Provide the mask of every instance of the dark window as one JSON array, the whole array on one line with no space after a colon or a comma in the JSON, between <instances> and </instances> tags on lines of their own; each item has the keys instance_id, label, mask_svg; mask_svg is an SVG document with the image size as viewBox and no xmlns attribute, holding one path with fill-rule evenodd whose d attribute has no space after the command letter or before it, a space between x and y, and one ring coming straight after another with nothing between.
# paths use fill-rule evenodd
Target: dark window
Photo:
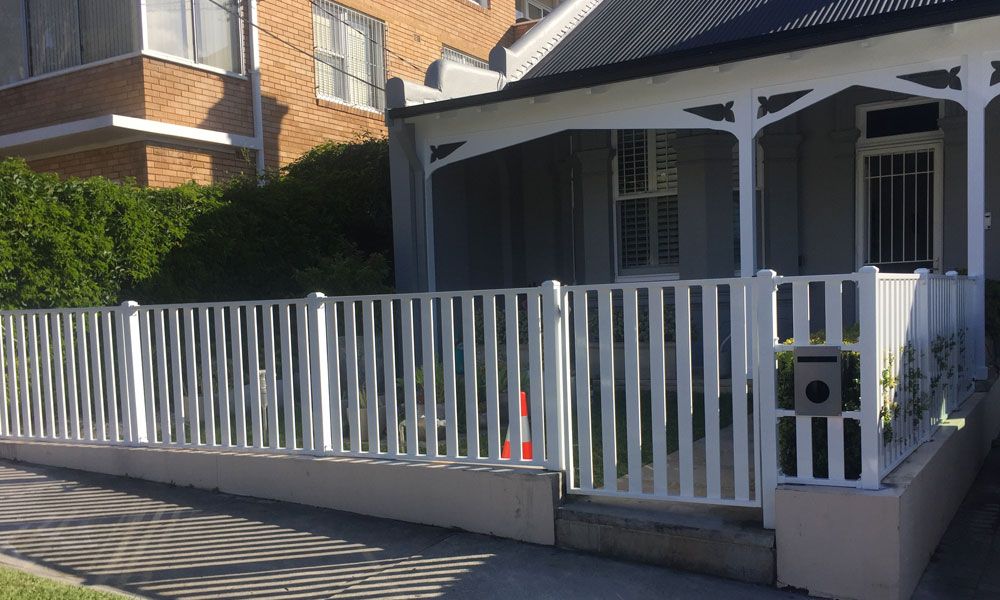
<instances>
[{"instance_id":1,"label":"dark window","mask_svg":"<svg viewBox=\"0 0 1000 600\"><path fill-rule=\"evenodd\" d=\"M867 113L866 119L867 138L871 139L908 134L938 131L939 103L933 102L922 104L890 108L879 110L873 110Z\"/></svg>"}]
</instances>

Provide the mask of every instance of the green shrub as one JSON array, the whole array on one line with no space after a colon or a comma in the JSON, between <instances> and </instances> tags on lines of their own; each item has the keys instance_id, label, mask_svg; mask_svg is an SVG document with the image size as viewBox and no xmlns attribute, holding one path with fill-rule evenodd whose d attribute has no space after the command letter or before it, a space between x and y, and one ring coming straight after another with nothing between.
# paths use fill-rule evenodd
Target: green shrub
<instances>
[{"instance_id":1,"label":"green shrub","mask_svg":"<svg viewBox=\"0 0 1000 600\"><path fill-rule=\"evenodd\" d=\"M170 190L152 190L130 183L118 184L102 178L60 180L56 175L34 173L22 159L0 161L0 306L7 308L69 307L118 303L138 283L157 275L164 256L181 242L194 219L221 206L214 189L188 185Z\"/></svg>"},{"instance_id":2,"label":"green shrub","mask_svg":"<svg viewBox=\"0 0 1000 600\"><path fill-rule=\"evenodd\" d=\"M332 295L391 291L391 256L392 234L387 142L368 138L352 144L329 144L313 149L283 171L268 174L262 183L252 178L238 178L222 189L222 206L198 218L182 244L168 254L158 275L146 282L138 292L141 301L174 302L285 298L300 298L315 290Z\"/></svg>"}]
</instances>

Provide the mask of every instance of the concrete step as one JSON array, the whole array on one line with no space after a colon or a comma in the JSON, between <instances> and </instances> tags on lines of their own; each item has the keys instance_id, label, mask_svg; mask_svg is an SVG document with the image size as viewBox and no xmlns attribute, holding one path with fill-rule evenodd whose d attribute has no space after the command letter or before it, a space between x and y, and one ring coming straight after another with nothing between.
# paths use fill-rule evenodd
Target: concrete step
<instances>
[{"instance_id":1,"label":"concrete step","mask_svg":"<svg viewBox=\"0 0 1000 600\"><path fill-rule=\"evenodd\" d=\"M658 565L753 583L773 585L776 579L775 532L762 528L760 509L684 504L675 504L665 507L660 503L629 500L613 500L580 497L570 499L558 508L556 518L556 544L561 547L627 560Z\"/></svg>"}]
</instances>

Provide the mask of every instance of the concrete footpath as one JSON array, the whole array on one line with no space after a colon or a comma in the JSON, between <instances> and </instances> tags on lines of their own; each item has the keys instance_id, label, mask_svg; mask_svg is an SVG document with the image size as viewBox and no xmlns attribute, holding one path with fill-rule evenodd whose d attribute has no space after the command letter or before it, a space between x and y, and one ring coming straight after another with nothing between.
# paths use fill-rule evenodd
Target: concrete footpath
<instances>
[{"instance_id":1,"label":"concrete footpath","mask_svg":"<svg viewBox=\"0 0 1000 600\"><path fill-rule=\"evenodd\" d=\"M749 599L802 598L794 593L585 555L559 549L297 505L251 499L94 474L0 461L0 562L44 574L91 585L110 587L135 596L195 600L218 598L304 599L311 598L494 598L506 600L513 598L730 598Z\"/></svg>"},{"instance_id":2,"label":"concrete footpath","mask_svg":"<svg viewBox=\"0 0 1000 600\"><path fill-rule=\"evenodd\" d=\"M913 596L913 600L949 600L953 599L990 600L1000 599L1000 440L993 442L993 447L978 476L944 535Z\"/></svg>"}]
</instances>

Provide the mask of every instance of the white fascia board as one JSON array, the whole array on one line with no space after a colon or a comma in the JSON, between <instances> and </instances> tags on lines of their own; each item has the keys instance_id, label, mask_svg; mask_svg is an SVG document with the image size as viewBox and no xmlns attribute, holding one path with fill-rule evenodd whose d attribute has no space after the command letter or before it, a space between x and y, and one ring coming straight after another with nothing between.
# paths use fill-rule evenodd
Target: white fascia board
<instances>
[{"instance_id":1,"label":"white fascia board","mask_svg":"<svg viewBox=\"0 0 1000 600\"><path fill-rule=\"evenodd\" d=\"M87 138L87 143L92 143L96 135L111 141L120 138L131 141L137 138L153 140L158 139L194 143L206 145L245 148L259 150L261 145L254 137L167 123L146 119L110 114L13 133L0 135L0 149L15 148L26 151L31 155L32 146L48 144L60 140L71 142L73 138ZM76 150L69 142L63 154ZM50 154L50 150L43 151Z\"/></svg>"}]
</instances>

